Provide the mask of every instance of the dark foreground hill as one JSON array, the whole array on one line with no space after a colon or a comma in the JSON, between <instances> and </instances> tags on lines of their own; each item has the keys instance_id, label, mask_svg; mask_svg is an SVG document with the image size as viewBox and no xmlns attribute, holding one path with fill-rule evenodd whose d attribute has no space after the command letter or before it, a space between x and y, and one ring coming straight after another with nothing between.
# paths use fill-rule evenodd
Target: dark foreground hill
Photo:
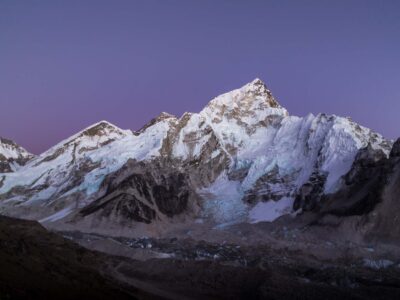
<instances>
[{"instance_id":1,"label":"dark foreground hill","mask_svg":"<svg viewBox=\"0 0 400 300\"><path fill-rule=\"evenodd\" d=\"M0 216L0 299L130 299L134 299L141 293L133 288L123 287L115 281L100 274L99 270L103 261L103 255L87 250L72 242L48 231L36 222L20 220Z\"/></svg>"}]
</instances>

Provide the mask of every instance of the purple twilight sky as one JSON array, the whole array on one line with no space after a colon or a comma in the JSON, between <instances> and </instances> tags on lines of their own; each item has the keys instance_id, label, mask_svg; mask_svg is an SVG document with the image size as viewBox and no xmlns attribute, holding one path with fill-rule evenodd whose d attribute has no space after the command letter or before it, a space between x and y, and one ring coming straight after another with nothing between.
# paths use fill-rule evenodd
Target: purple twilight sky
<instances>
[{"instance_id":1,"label":"purple twilight sky","mask_svg":"<svg viewBox=\"0 0 400 300\"><path fill-rule=\"evenodd\" d=\"M94 122L105 119L123 128L137 129L164 110L180 116L185 111L197 112L214 96L238 87L258 77L266 83L280 103L294 115L323 112L346 116L391 138L400 137L400 1L346 1L296 1L234 1L212 0L109 1L3 0L0 4L0 136L11 138L36 154Z\"/></svg>"}]
</instances>

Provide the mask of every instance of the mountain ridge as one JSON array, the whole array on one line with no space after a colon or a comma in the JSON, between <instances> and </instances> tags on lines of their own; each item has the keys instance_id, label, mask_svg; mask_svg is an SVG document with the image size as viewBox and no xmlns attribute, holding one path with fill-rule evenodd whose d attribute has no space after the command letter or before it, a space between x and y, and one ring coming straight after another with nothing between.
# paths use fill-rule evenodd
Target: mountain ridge
<instances>
[{"instance_id":1,"label":"mountain ridge","mask_svg":"<svg viewBox=\"0 0 400 300\"><path fill-rule=\"evenodd\" d=\"M87 213L90 205L103 205L100 199L108 199L108 216L112 216L112 223L140 227L143 219L150 227L155 223L185 221L198 219L217 223L273 221L283 215L313 208L306 200L309 192L317 199L322 199L325 194L333 193L344 184L343 176L349 172L358 152L367 146L381 150L388 158L392 142L346 118L323 114L301 117L291 116L279 103L261 80L256 79L240 88L213 98L199 113L185 113L179 118L167 113L162 113L136 132L121 129L106 121L101 121L86 128L56 145L32 160L18 172L4 175L0 189L0 208L4 214L41 220L46 223L71 222L82 222L94 226L100 220L107 220L102 211L94 217ZM178 181L180 185L176 193L184 195L179 201L166 191L175 190ZM124 210L136 218L134 222L130 221ZM116 187L114 181L125 183ZM176 174L172 174L168 169L175 170Z\"/></svg>"}]
</instances>

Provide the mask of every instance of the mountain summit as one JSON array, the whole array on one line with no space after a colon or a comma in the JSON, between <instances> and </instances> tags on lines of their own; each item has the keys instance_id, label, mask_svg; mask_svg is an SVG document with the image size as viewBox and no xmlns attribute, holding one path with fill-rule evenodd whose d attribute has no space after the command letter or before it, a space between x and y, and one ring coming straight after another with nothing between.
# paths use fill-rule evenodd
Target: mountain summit
<instances>
[{"instance_id":1,"label":"mountain summit","mask_svg":"<svg viewBox=\"0 0 400 300\"><path fill-rule=\"evenodd\" d=\"M251 82L238 89L232 91L219 96L215 98L210 102L208 106L223 106L235 108L241 105L246 105L249 109L255 101L262 105L257 108L259 109L268 107L275 108L279 108L281 107L277 101L274 98L264 82L257 78Z\"/></svg>"}]
</instances>

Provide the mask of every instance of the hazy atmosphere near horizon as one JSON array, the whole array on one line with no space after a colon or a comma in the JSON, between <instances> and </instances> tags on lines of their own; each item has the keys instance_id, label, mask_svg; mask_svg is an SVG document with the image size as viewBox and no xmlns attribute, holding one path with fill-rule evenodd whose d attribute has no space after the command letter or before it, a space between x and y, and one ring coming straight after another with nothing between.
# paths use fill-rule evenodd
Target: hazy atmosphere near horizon
<instances>
[{"instance_id":1,"label":"hazy atmosphere near horizon","mask_svg":"<svg viewBox=\"0 0 400 300\"><path fill-rule=\"evenodd\" d=\"M264 81L277 99L293 115L303 116L310 112L315 114L322 112L352 117L357 122L393 139L400 135L400 37L400 1L169 1L0 1L0 136L14 140L32 152L37 154L92 123L105 119L124 129L137 129L164 110L178 116L187 111L198 112L215 96L241 86L257 77Z\"/></svg>"}]
</instances>

